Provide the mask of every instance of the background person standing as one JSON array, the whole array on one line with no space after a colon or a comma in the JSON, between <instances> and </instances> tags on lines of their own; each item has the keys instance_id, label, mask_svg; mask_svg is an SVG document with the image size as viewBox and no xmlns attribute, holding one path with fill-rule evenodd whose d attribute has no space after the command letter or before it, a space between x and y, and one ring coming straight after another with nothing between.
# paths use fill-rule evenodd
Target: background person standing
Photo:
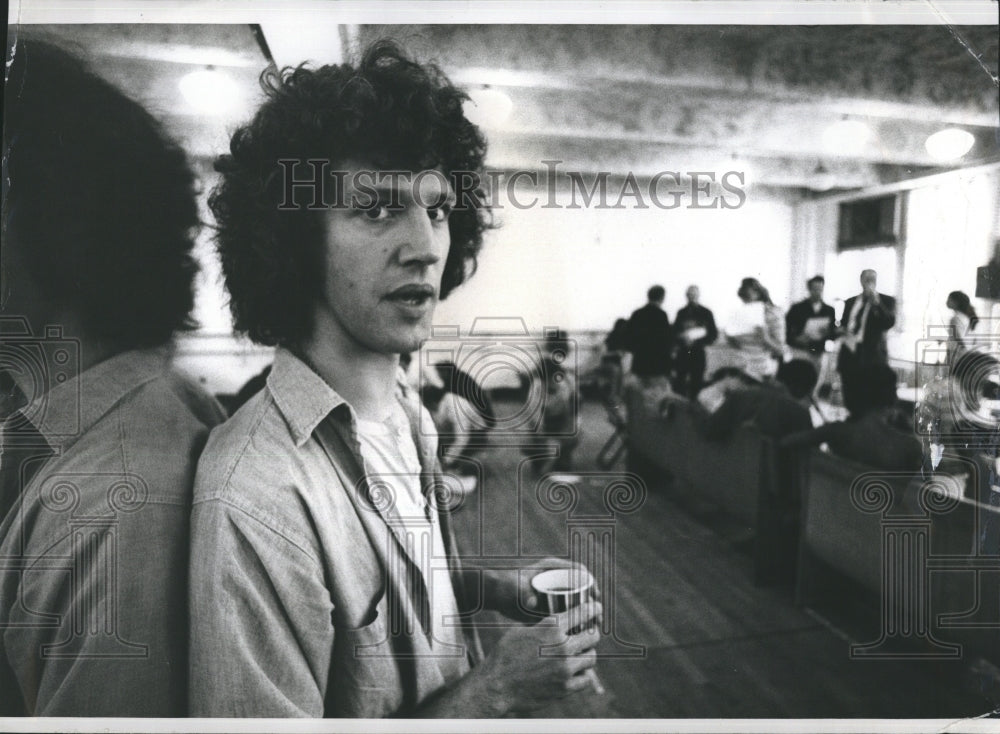
<instances>
[{"instance_id":1,"label":"background person standing","mask_svg":"<svg viewBox=\"0 0 1000 734\"><path fill-rule=\"evenodd\" d=\"M896 324L896 299L877 291L877 272L867 268L860 275L862 293L846 300L841 326L842 345L838 356L837 369L840 374L845 405L849 404L857 381L863 370L872 366L888 363L887 332Z\"/></svg>"},{"instance_id":2,"label":"background person standing","mask_svg":"<svg viewBox=\"0 0 1000 734\"><path fill-rule=\"evenodd\" d=\"M718 332L712 311L700 304L700 291L697 285L690 285L686 292L687 304L678 311L674 326L676 343L674 391L694 399L703 385L706 366L706 357L705 348L716 341Z\"/></svg>"},{"instance_id":3,"label":"background person standing","mask_svg":"<svg viewBox=\"0 0 1000 734\"><path fill-rule=\"evenodd\" d=\"M647 304L633 312L628 322L628 338L629 350L633 354L632 373L648 382L665 382L670 370L670 358L673 336L669 319L662 307L665 296L665 289L659 285L654 285L647 292Z\"/></svg>"}]
</instances>

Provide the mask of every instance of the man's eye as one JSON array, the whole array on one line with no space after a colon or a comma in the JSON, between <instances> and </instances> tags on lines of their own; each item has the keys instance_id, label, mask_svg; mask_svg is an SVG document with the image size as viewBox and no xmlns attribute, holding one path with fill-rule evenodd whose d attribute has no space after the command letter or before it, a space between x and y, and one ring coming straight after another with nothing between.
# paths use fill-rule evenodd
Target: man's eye
<instances>
[{"instance_id":1,"label":"man's eye","mask_svg":"<svg viewBox=\"0 0 1000 734\"><path fill-rule=\"evenodd\" d=\"M451 205L446 204L439 206L428 208L428 216L435 222L443 222L447 221L451 213L452 209Z\"/></svg>"},{"instance_id":2,"label":"man's eye","mask_svg":"<svg viewBox=\"0 0 1000 734\"><path fill-rule=\"evenodd\" d=\"M376 204L363 210L365 217L372 221L381 221L389 218L390 214L389 208L383 204Z\"/></svg>"}]
</instances>

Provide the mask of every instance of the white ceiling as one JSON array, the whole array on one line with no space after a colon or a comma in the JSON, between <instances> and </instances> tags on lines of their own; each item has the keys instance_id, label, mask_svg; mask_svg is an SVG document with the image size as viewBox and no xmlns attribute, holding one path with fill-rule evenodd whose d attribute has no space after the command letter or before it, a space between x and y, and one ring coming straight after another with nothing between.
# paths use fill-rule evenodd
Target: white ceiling
<instances>
[{"instance_id":1,"label":"white ceiling","mask_svg":"<svg viewBox=\"0 0 1000 734\"><path fill-rule=\"evenodd\" d=\"M149 106L196 157L210 158L226 148L233 128L251 114L260 97L258 79L273 57L281 66L307 60L329 64L376 37L393 36L420 58L436 60L455 81L472 90L488 88L504 92L513 102L509 118L489 127L490 165L499 168L540 168L543 160L557 158L574 170L648 174L663 170L721 170L736 164L751 168L756 184L811 188L819 164L832 174L838 187L868 186L918 175L938 166L923 147L928 134L955 125L975 135L974 148L956 166L1000 158L996 27L896 26L576 26L520 25L359 26L311 21L305 26L291 16L254 27L247 25L85 25L33 27L84 55L94 69ZM239 91L235 104L222 115L207 116L194 110L179 93L179 79L189 72L209 65L232 77ZM830 147L823 134L832 123L845 119L862 121L872 129L873 137L856 151Z\"/></svg>"}]
</instances>

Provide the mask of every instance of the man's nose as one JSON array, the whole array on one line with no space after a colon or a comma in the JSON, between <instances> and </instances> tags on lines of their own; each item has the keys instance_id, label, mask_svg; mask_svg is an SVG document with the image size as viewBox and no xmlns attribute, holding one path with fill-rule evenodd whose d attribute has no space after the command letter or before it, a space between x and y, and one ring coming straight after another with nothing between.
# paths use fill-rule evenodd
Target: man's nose
<instances>
[{"instance_id":1,"label":"man's nose","mask_svg":"<svg viewBox=\"0 0 1000 734\"><path fill-rule=\"evenodd\" d=\"M402 233L403 238L400 247L400 259L403 265L415 265L430 266L436 264L446 255L450 242L450 238L447 225L435 225L423 207L413 207L407 212L406 225Z\"/></svg>"}]
</instances>

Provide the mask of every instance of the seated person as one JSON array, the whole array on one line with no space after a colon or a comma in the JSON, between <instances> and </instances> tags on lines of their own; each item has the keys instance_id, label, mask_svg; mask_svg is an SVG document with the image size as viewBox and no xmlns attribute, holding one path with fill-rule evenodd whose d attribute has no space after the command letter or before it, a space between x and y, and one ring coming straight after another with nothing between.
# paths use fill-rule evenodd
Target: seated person
<instances>
[{"instance_id":1,"label":"seated person","mask_svg":"<svg viewBox=\"0 0 1000 734\"><path fill-rule=\"evenodd\" d=\"M464 460L468 458L482 448L483 444L481 440L485 437L490 427L473 405L463 397L449 390L442 384L435 384L429 380L420 387L421 400L429 413L439 438L438 455L444 470L452 472L463 472Z\"/></svg>"},{"instance_id":2,"label":"seated person","mask_svg":"<svg viewBox=\"0 0 1000 734\"><path fill-rule=\"evenodd\" d=\"M966 351L957 358L947 376L938 377L923 386L923 396L916 410L918 433L924 446L924 472L929 475L937 472L966 471L967 462L972 461L978 466L978 485L969 491L973 498L985 503L1000 502L1000 497L994 501L991 486L997 485L995 462L1000 444L1000 360L990 354L978 351Z\"/></svg>"},{"instance_id":3,"label":"seated person","mask_svg":"<svg viewBox=\"0 0 1000 734\"><path fill-rule=\"evenodd\" d=\"M741 390L761 385L760 381L752 377L737 367L723 367L714 372L710 381L698 394L696 398L697 404L708 413L713 413L720 408L725 401L727 395L732 391Z\"/></svg>"},{"instance_id":4,"label":"seated person","mask_svg":"<svg viewBox=\"0 0 1000 734\"><path fill-rule=\"evenodd\" d=\"M628 320L623 318L617 318L611 331L604 340L605 347L608 352L622 353L628 351Z\"/></svg>"},{"instance_id":5,"label":"seated person","mask_svg":"<svg viewBox=\"0 0 1000 734\"><path fill-rule=\"evenodd\" d=\"M812 426L809 410L810 395L816 384L818 375L815 366L809 361L798 359L781 364L775 379L756 386L730 391L719 408L707 418L705 429L706 436L713 439L727 438L741 424L751 422L765 435L778 438L797 431L809 430Z\"/></svg>"},{"instance_id":6,"label":"seated person","mask_svg":"<svg viewBox=\"0 0 1000 734\"><path fill-rule=\"evenodd\" d=\"M609 333L604 342L605 350L600 359L600 363L597 369L597 375L600 397L609 405L613 405L621 400L622 395L623 379L626 369L627 345L627 320L621 318L616 320L613 330Z\"/></svg>"},{"instance_id":7,"label":"seated person","mask_svg":"<svg viewBox=\"0 0 1000 734\"><path fill-rule=\"evenodd\" d=\"M917 417L921 434L927 437L930 443L939 445L949 437L962 436L960 448L979 449L995 447L997 427L1000 423L1000 360L990 354L977 351L966 351L952 365L948 375L936 378L923 387L923 397L917 408Z\"/></svg>"},{"instance_id":8,"label":"seated person","mask_svg":"<svg viewBox=\"0 0 1000 734\"><path fill-rule=\"evenodd\" d=\"M576 386L575 382L561 364L551 358L544 358L540 377L545 380L545 389L542 418L542 423L537 434L538 438L533 444L524 448L525 453L530 453L539 448L557 449L559 454L546 458L538 468L539 474L543 475L549 472L566 472L572 469L572 453L579 441L579 429Z\"/></svg>"},{"instance_id":9,"label":"seated person","mask_svg":"<svg viewBox=\"0 0 1000 734\"><path fill-rule=\"evenodd\" d=\"M436 373L446 391L463 400L475 414L474 422L478 424L469 430L482 431L483 435L476 437L485 438L485 431L495 426L496 421L495 410L488 392L468 373L458 367L453 361L443 361L434 365Z\"/></svg>"},{"instance_id":10,"label":"seated person","mask_svg":"<svg viewBox=\"0 0 1000 734\"><path fill-rule=\"evenodd\" d=\"M816 446L826 443L834 454L877 468L889 470L916 470L921 466L922 454L920 443L914 435L911 425L907 431L900 424L897 406L897 386L895 373L888 365L876 363L857 372L856 396L848 406L852 413L848 420L829 423L812 430L800 432L786 437L781 442L781 447Z\"/></svg>"},{"instance_id":11,"label":"seated person","mask_svg":"<svg viewBox=\"0 0 1000 734\"><path fill-rule=\"evenodd\" d=\"M654 412L664 416L668 413L672 404L679 401L687 403L687 398L674 392L668 379L656 380L648 379L632 374L628 374L623 377L620 403L613 405L613 412L619 416L627 416L631 414L643 414L647 412Z\"/></svg>"},{"instance_id":12,"label":"seated person","mask_svg":"<svg viewBox=\"0 0 1000 734\"><path fill-rule=\"evenodd\" d=\"M434 433L438 438L437 454L445 474L457 477L456 491L466 495L477 487L479 474L477 461L470 459L487 445L489 431L495 424L495 414L489 397L473 378L451 362L442 362L423 370L416 369L413 361L408 357L400 361L408 383L419 382L419 395L431 418Z\"/></svg>"}]
</instances>

